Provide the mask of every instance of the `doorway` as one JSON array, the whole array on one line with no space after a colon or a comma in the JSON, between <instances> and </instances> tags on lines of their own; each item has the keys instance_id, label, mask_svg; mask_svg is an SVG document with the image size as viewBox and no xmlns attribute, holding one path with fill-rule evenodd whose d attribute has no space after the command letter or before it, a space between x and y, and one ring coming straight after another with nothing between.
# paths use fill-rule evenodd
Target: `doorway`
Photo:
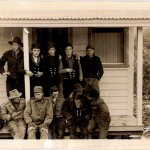
<instances>
[{"instance_id":1,"label":"doorway","mask_svg":"<svg viewBox=\"0 0 150 150\"><path fill-rule=\"evenodd\" d=\"M56 51L61 55L64 55L64 48L66 44L67 44L69 40L68 38L69 28L36 28L36 38L37 36L36 42L39 43L40 43L41 47L41 54L44 56L48 55L47 54L48 47L48 43L50 42L54 43L55 47L56 47Z\"/></svg>"}]
</instances>

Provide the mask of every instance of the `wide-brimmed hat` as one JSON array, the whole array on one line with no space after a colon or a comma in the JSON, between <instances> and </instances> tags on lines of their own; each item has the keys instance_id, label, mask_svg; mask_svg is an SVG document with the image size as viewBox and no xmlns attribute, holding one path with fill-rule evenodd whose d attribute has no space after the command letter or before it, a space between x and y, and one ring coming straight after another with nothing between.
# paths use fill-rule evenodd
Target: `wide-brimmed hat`
<instances>
[{"instance_id":1,"label":"wide-brimmed hat","mask_svg":"<svg viewBox=\"0 0 150 150\"><path fill-rule=\"evenodd\" d=\"M9 99L11 99L19 97L23 94L21 93L19 93L17 89L12 89L14 90L9 91Z\"/></svg>"},{"instance_id":2,"label":"wide-brimmed hat","mask_svg":"<svg viewBox=\"0 0 150 150\"><path fill-rule=\"evenodd\" d=\"M43 91L43 87L41 86L35 86L33 92L36 93L42 93Z\"/></svg>"},{"instance_id":3,"label":"wide-brimmed hat","mask_svg":"<svg viewBox=\"0 0 150 150\"><path fill-rule=\"evenodd\" d=\"M23 47L23 43L21 42L21 38L16 36L17 37L13 37L15 38L11 41L8 41L9 44L12 45L12 43L18 43L18 44L22 46L20 47Z\"/></svg>"}]
</instances>

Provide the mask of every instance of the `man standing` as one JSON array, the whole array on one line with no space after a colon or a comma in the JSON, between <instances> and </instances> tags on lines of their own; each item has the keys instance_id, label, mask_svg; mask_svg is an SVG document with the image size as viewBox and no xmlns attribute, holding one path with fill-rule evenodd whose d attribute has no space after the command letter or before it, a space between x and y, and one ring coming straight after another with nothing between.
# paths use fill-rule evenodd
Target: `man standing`
<instances>
[{"instance_id":1,"label":"man standing","mask_svg":"<svg viewBox=\"0 0 150 150\"><path fill-rule=\"evenodd\" d=\"M49 89L53 86L57 86L58 88L59 84L59 74L58 76L59 62L60 58L61 58L59 54L57 54L56 49L53 43L49 43L48 46L48 55L49 56L45 57L46 67L46 71L45 76L47 80L46 79L45 88L46 89L45 92L46 92L45 95L48 96L49 96Z\"/></svg>"},{"instance_id":2,"label":"man standing","mask_svg":"<svg viewBox=\"0 0 150 150\"><path fill-rule=\"evenodd\" d=\"M82 57L81 59L81 63L83 75L83 79L85 83L85 85L88 89L88 86L92 86L95 89L100 93L99 87L99 83L98 82L101 78L103 76L103 72L104 73L102 64L100 58L94 55L94 47L92 45L88 45L86 48L86 56Z\"/></svg>"},{"instance_id":3,"label":"man standing","mask_svg":"<svg viewBox=\"0 0 150 150\"><path fill-rule=\"evenodd\" d=\"M36 139L36 133L39 129L40 135L40 139L48 139L48 127L52 121L53 117L53 114L52 103L49 102L49 99L45 99L43 91L43 88L40 86L35 86L34 89L34 97L30 100L27 103L27 105L24 112L24 118L27 125L28 123L28 139Z\"/></svg>"},{"instance_id":4,"label":"man standing","mask_svg":"<svg viewBox=\"0 0 150 150\"><path fill-rule=\"evenodd\" d=\"M12 50L10 50L4 53L0 60L0 73L5 76L7 76L6 85L7 96L9 96L9 91L16 89L23 94L23 98L24 96L24 75L26 72L29 76L30 74L30 72L23 69L24 68L23 55L23 50L22 52L21 47L23 46L23 42L22 44L20 37L15 37L13 40L8 42L8 43L12 45ZM8 70L6 71L4 70L4 66L7 61Z\"/></svg>"},{"instance_id":5,"label":"man standing","mask_svg":"<svg viewBox=\"0 0 150 150\"><path fill-rule=\"evenodd\" d=\"M74 55L73 54L73 48L72 44L68 43L65 48L65 55L60 61L59 73L61 76L61 74L63 75L60 82L60 85L62 84L63 90L63 92L64 98L70 97L69 96L72 92L74 88L74 84L78 83L83 80L82 73L82 71L79 59ZM60 90L62 90L61 87L62 86L60 86Z\"/></svg>"},{"instance_id":6,"label":"man standing","mask_svg":"<svg viewBox=\"0 0 150 150\"><path fill-rule=\"evenodd\" d=\"M45 66L44 61L40 54L41 50L40 49L40 44L36 43L33 43L31 48L32 52L29 59L30 71L32 72L32 76L30 78L30 83L31 97L33 97L34 96L33 91L34 86L40 86L44 87L44 78Z\"/></svg>"},{"instance_id":7,"label":"man standing","mask_svg":"<svg viewBox=\"0 0 150 150\"><path fill-rule=\"evenodd\" d=\"M67 98L64 102L62 108L62 114L63 116L66 120L66 126L68 129L70 133L70 137L71 139L75 139L76 137L76 131L77 127L79 127L81 131L81 138L83 139L87 139L88 137L88 132L87 128L89 120L91 117L91 106L88 100L83 95L83 89L81 85L79 84L75 84L74 86L74 90L72 96L72 97Z\"/></svg>"},{"instance_id":8,"label":"man standing","mask_svg":"<svg viewBox=\"0 0 150 150\"><path fill-rule=\"evenodd\" d=\"M12 89L14 90L9 91L9 100L5 105L4 103L2 107L1 118L4 120L6 120L8 132L9 130L11 134L14 139L24 139L24 138L26 131L26 126L23 115L25 107L25 102L24 98L20 98L20 97L22 94L23 93L19 93L17 89Z\"/></svg>"}]
</instances>

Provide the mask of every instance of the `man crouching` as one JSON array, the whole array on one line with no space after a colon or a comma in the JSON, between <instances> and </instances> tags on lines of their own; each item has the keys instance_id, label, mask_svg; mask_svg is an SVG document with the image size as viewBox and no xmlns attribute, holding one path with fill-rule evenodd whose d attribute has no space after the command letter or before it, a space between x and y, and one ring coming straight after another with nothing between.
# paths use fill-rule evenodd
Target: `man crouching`
<instances>
[{"instance_id":1,"label":"man crouching","mask_svg":"<svg viewBox=\"0 0 150 150\"><path fill-rule=\"evenodd\" d=\"M108 132L110 123L110 115L109 110L107 106L102 98L100 98L99 93L97 90L92 87L89 87L86 92L86 96L90 102L91 103L92 115L92 119L89 120L89 122L88 129L89 133L93 133L91 132L98 127L99 129L99 139L106 139L107 137ZM89 138L92 138L91 134L89 134Z\"/></svg>"},{"instance_id":2,"label":"man crouching","mask_svg":"<svg viewBox=\"0 0 150 150\"><path fill-rule=\"evenodd\" d=\"M34 97L30 99L27 103L27 105L24 112L24 117L25 121L28 125L28 139L36 139L36 133L39 129L40 135L40 139L48 139L48 127L52 121L53 117L53 114L52 103L49 102L49 99L45 99L42 86L35 86L34 89Z\"/></svg>"},{"instance_id":3,"label":"man crouching","mask_svg":"<svg viewBox=\"0 0 150 150\"><path fill-rule=\"evenodd\" d=\"M81 131L81 138L83 139L87 139L88 137L88 132L87 128L89 121L89 120L91 117L91 106L87 98L82 95L83 91L83 87L79 84L78 83L74 85L74 90L72 96L73 97L68 97L64 102L62 108L62 114L63 116L66 120L66 126L68 129L70 133L70 139L75 139L77 134L76 131L77 127L79 127Z\"/></svg>"},{"instance_id":4,"label":"man crouching","mask_svg":"<svg viewBox=\"0 0 150 150\"><path fill-rule=\"evenodd\" d=\"M24 98L20 98L20 97L22 94L23 93L19 93L16 89L9 91L9 101L3 105L2 106L2 112L1 116L4 121L5 119L7 123L7 127L8 131L10 131L11 134L14 139L24 139L24 138L26 131L26 126L25 122L23 118L23 114L25 107L25 102Z\"/></svg>"}]
</instances>

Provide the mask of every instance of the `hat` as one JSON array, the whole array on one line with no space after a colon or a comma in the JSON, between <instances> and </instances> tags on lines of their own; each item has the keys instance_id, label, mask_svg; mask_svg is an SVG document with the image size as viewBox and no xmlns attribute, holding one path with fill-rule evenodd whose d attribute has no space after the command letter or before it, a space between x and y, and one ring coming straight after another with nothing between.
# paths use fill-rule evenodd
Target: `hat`
<instances>
[{"instance_id":1,"label":"hat","mask_svg":"<svg viewBox=\"0 0 150 150\"><path fill-rule=\"evenodd\" d=\"M17 89L12 89L14 90L9 91L9 99L11 99L19 97L23 94L21 93L19 93Z\"/></svg>"},{"instance_id":2,"label":"hat","mask_svg":"<svg viewBox=\"0 0 150 150\"><path fill-rule=\"evenodd\" d=\"M78 92L79 91L83 91L83 88L81 84L77 83L74 85L74 91Z\"/></svg>"},{"instance_id":3,"label":"hat","mask_svg":"<svg viewBox=\"0 0 150 150\"><path fill-rule=\"evenodd\" d=\"M39 43L33 43L31 47L32 51L34 48L40 49L41 48Z\"/></svg>"},{"instance_id":4,"label":"hat","mask_svg":"<svg viewBox=\"0 0 150 150\"><path fill-rule=\"evenodd\" d=\"M54 92L58 91L58 87L56 86L52 86L50 89L51 94L53 92Z\"/></svg>"},{"instance_id":5,"label":"hat","mask_svg":"<svg viewBox=\"0 0 150 150\"><path fill-rule=\"evenodd\" d=\"M43 87L41 86L35 86L33 91L35 92L33 93L42 93L43 91Z\"/></svg>"},{"instance_id":6,"label":"hat","mask_svg":"<svg viewBox=\"0 0 150 150\"><path fill-rule=\"evenodd\" d=\"M23 47L23 43L21 42L21 38L16 36L12 41L8 41L8 42L11 46L13 43L19 43L17 44L21 45L21 47Z\"/></svg>"},{"instance_id":7,"label":"hat","mask_svg":"<svg viewBox=\"0 0 150 150\"><path fill-rule=\"evenodd\" d=\"M55 48L55 47L54 43L50 42L49 44L48 42L48 50L51 48Z\"/></svg>"},{"instance_id":8,"label":"hat","mask_svg":"<svg viewBox=\"0 0 150 150\"><path fill-rule=\"evenodd\" d=\"M65 50L66 48L67 47L71 47L73 50L73 45L71 43L67 43L65 46Z\"/></svg>"},{"instance_id":9,"label":"hat","mask_svg":"<svg viewBox=\"0 0 150 150\"><path fill-rule=\"evenodd\" d=\"M88 93L90 97L95 98L99 97L99 92L91 86L89 86L87 92Z\"/></svg>"},{"instance_id":10,"label":"hat","mask_svg":"<svg viewBox=\"0 0 150 150\"><path fill-rule=\"evenodd\" d=\"M90 44L88 46L87 44L86 50L89 49L93 49L94 51L94 46Z\"/></svg>"}]
</instances>

